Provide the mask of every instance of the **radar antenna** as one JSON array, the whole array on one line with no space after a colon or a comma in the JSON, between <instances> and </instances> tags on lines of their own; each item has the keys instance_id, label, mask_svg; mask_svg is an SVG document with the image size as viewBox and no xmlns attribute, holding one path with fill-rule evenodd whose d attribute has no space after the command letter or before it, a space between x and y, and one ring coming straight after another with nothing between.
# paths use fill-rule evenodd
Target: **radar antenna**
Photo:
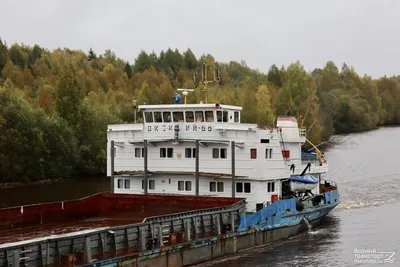
<instances>
[{"instance_id":1,"label":"radar antenna","mask_svg":"<svg viewBox=\"0 0 400 267\"><path fill-rule=\"evenodd\" d=\"M187 95L190 94L188 93L194 91L194 89L188 89L180 88L176 90L178 91L182 91L182 95L184 96L184 104L186 104Z\"/></svg>"},{"instance_id":2,"label":"radar antenna","mask_svg":"<svg viewBox=\"0 0 400 267\"><path fill-rule=\"evenodd\" d=\"M220 76L219 67L217 63L214 64L215 68L214 73L214 79L212 80L208 80L207 70L208 68L206 61L206 60L203 61L201 72L201 81L197 82L196 81L196 75L197 73L194 74L194 82L196 85L200 83L205 85L204 86L201 92L204 92L205 98L205 104L209 103L208 102L208 84L212 83L216 83L219 84L220 80Z\"/></svg>"}]
</instances>

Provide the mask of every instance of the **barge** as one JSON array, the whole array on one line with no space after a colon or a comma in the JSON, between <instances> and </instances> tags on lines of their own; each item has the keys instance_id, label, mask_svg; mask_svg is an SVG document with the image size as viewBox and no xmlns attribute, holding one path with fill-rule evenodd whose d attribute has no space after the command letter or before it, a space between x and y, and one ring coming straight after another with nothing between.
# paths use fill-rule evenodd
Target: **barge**
<instances>
[{"instance_id":1,"label":"barge","mask_svg":"<svg viewBox=\"0 0 400 267\"><path fill-rule=\"evenodd\" d=\"M299 233L323 219L340 201L337 187L334 182L324 180L324 175L328 170L328 163L323 153L306 138L307 130L299 126L295 117L279 116L275 125L260 128L257 124L240 123L241 107L221 104L186 104L188 89L181 89L185 98L185 103L180 103L181 97L175 93L174 104L134 106L135 116L138 110L143 117L143 123L109 125L107 131L107 174L110 178L111 194L100 194L79 200L0 209L0 266L45 266L49 265L76 266L186 266L256 246L267 244ZM302 152L302 145L308 142L312 148L312 153Z\"/></svg>"}]
</instances>

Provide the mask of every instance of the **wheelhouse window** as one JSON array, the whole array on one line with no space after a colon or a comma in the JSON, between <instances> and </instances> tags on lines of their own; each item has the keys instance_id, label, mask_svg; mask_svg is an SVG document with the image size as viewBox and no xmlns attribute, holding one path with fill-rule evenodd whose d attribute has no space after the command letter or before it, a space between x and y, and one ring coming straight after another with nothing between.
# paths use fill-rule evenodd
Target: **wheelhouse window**
<instances>
[{"instance_id":1,"label":"wheelhouse window","mask_svg":"<svg viewBox=\"0 0 400 267\"><path fill-rule=\"evenodd\" d=\"M223 122L228 122L228 111L223 111Z\"/></svg>"},{"instance_id":2,"label":"wheelhouse window","mask_svg":"<svg viewBox=\"0 0 400 267\"><path fill-rule=\"evenodd\" d=\"M186 122L194 122L194 112L192 111L186 111L185 114L186 118Z\"/></svg>"},{"instance_id":3,"label":"wheelhouse window","mask_svg":"<svg viewBox=\"0 0 400 267\"><path fill-rule=\"evenodd\" d=\"M195 114L196 122L204 122L204 115L203 111L196 111Z\"/></svg>"},{"instance_id":4,"label":"wheelhouse window","mask_svg":"<svg viewBox=\"0 0 400 267\"><path fill-rule=\"evenodd\" d=\"M217 122L222 122L222 111L216 111L217 118Z\"/></svg>"},{"instance_id":5,"label":"wheelhouse window","mask_svg":"<svg viewBox=\"0 0 400 267\"><path fill-rule=\"evenodd\" d=\"M154 112L154 122L159 123L163 122L162 117L162 116L161 112Z\"/></svg>"},{"instance_id":6,"label":"wheelhouse window","mask_svg":"<svg viewBox=\"0 0 400 267\"><path fill-rule=\"evenodd\" d=\"M214 122L214 112L212 111L205 111L206 121L209 122Z\"/></svg>"},{"instance_id":7,"label":"wheelhouse window","mask_svg":"<svg viewBox=\"0 0 400 267\"><path fill-rule=\"evenodd\" d=\"M217 117L217 122L228 122L228 111L216 111Z\"/></svg>"},{"instance_id":8,"label":"wheelhouse window","mask_svg":"<svg viewBox=\"0 0 400 267\"><path fill-rule=\"evenodd\" d=\"M239 122L239 113L240 112L236 111L234 113L234 122L237 123Z\"/></svg>"},{"instance_id":9,"label":"wheelhouse window","mask_svg":"<svg viewBox=\"0 0 400 267\"><path fill-rule=\"evenodd\" d=\"M173 112L173 121L176 122L184 122L184 117L183 112Z\"/></svg>"},{"instance_id":10,"label":"wheelhouse window","mask_svg":"<svg viewBox=\"0 0 400 267\"><path fill-rule=\"evenodd\" d=\"M151 112L144 112L145 118L145 122L148 123L153 123L153 113Z\"/></svg>"},{"instance_id":11,"label":"wheelhouse window","mask_svg":"<svg viewBox=\"0 0 400 267\"><path fill-rule=\"evenodd\" d=\"M253 148L251 150L250 148L250 153L251 159L256 159L257 157L257 149Z\"/></svg>"},{"instance_id":12,"label":"wheelhouse window","mask_svg":"<svg viewBox=\"0 0 400 267\"><path fill-rule=\"evenodd\" d=\"M171 121L171 112L163 112L163 122L166 123L170 123Z\"/></svg>"}]
</instances>

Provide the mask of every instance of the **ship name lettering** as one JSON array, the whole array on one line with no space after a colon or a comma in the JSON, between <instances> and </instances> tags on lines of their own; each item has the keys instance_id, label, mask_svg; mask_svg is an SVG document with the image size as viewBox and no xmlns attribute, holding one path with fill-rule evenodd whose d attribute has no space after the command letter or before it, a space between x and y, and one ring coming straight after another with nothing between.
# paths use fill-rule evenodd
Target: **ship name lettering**
<instances>
[{"instance_id":1,"label":"ship name lettering","mask_svg":"<svg viewBox=\"0 0 400 267\"><path fill-rule=\"evenodd\" d=\"M201 127L202 131L206 131L206 127L204 125Z\"/></svg>"},{"instance_id":2,"label":"ship name lettering","mask_svg":"<svg viewBox=\"0 0 400 267\"><path fill-rule=\"evenodd\" d=\"M169 127L168 131L172 131L173 130L173 126L171 125L169 125Z\"/></svg>"},{"instance_id":3,"label":"ship name lettering","mask_svg":"<svg viewBox=\"0 0 400 267\"><path fill-rule=\"evenodd\" d=\"M193 125L193 131L197 131L197 125Z\"/></svg>"},{"instance_id":4,"label":"ship name lettering","mask_svg":"<svg viewBox=\"0 0 400 267\"><path fill-rule=\"evenodd\" d=\"M158 132L158 125L156 126L154 126L154 131Z\"/></svg>"},{"instance_id":5,"label":"ship name lettering","mask_svg":"<svg viewBox=\"0 0 400 267\"><path fill-rule=\"evenodd\" d=\"M212 127L210 126L208 126L208 131L212 131Z\"/></svg>"},{"instance_id":6,"label":"ship name lettering","mask_svg":"<svg viewBox=\"0 0 400 267\"><path fill-rule=\"evenodd\" d=\"M151 126L148 126L148 131L151 132L152 128Z\"/></svg>"},{"instance_id":7,"label":"ship name lettering","mask_svg":"<svg viewBox=\"0 0 400 267\"><path fill-rule=\"evenodd\" d=\"M163 125L163 131L166 131L166 125Z\"/></svg>"}]
</instances>

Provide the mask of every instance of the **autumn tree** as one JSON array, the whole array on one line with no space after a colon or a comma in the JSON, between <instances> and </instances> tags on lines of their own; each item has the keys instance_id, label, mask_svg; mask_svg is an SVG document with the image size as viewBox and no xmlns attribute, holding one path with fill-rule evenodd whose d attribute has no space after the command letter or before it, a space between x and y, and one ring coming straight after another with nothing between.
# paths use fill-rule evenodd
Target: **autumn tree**
<instances>
[{"instance_id":1,"label":"autumn tree","mask_svg":"<svg viewBox=\"0 0 400 267\"><path fill-rule=\"evenodd\" d=\"M75 125L80 115L81 107L84 96L82 88L77 76L76 71L72 63L70 62L65 65L63 70L56 89L55 98L55 105L57 113L71 125Z\"/></svg>"},{"instance_id":2,"label":"autumn tree","mask_svg":"<svg viewBox=\"0 0 400 267\"><path fill-rule=\"evenodd\" d=\"M270 93L268 88L266 85L263 85L259 86L256 93L257 109L258 110L257 121L258 125L263 126L268 125L272 125L274 122L274 114L270 100Z\"/></svg>"}]
</instances>

